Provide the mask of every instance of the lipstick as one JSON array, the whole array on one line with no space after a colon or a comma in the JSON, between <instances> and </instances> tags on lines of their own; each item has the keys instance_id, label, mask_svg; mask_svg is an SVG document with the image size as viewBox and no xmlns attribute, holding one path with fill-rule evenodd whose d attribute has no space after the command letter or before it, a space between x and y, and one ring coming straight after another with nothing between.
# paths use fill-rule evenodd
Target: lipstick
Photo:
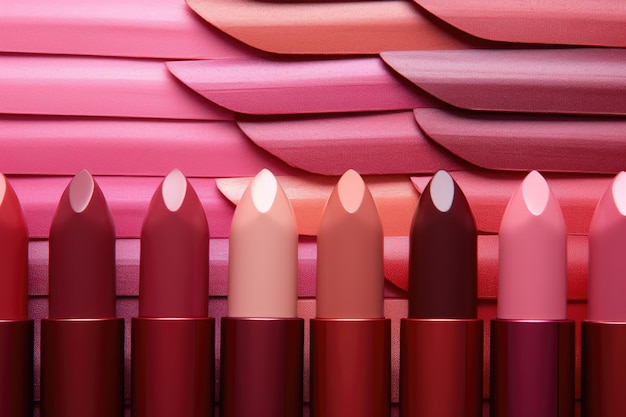
<instances>
[{"instance_id":1,"label":"lipstick","mask_svg":"<svg viewBox=\"0 0 626 417\"><path fill-rule=\"evenodd\" d=\"M235 211L230 230L229 251L228 314L221 321L221 394L220 409L222 417L294 417L302 415L303 357L304 320L297 317L297 285L298 235L295 215L284 191L271 172L264 168L252 181L244 193Z\"/></svg>"},{"instance_id":2,"label":"lipstick","mask_svg":"<svg viewBox=\"0 0 626 417\"><path fill-rule=\"evenodd\" d=\"M116 317L115 304L115 231L110 211L102 191L88 171L84 170L76 174L62 195L51 224L49 239L49 318L41 320L41 412L44 417L122 416L124 407L124 320Z\"/></svg>"},{"instance_id":3,"label":"lipstick","mask_svg":"<svg viewBox=\"0 0 626 417\"><path fill-rule=\"evenodd\" d=\"M132 411L133 417L169 417L173 416L204 417L213 416L214 380L214 319L208 317L209 234L206 216L198 196L189 182L179 170L174 170L167 175L154 194L146 214L141 232L139 298L139 317L132 319L131 381Z\"/></svg>"},{"instance_id":4,"label":"lipstick","mask_svg":"<svg viewBox=\"0 0 626 417\"><path fill-rule=\"evenodd\" d=\"M0 276L0 409L3 415L9 417L32 417L33 361L33 320L28 318L28 232L19 201L13 189L4 175L0 174L0 268L2 272Z\"/></svg>"},{"instance_id":5,"label":"lipstick","mask_svg":"<svg viewBox=\"0 0 626 417\"><path fill-rule=\"evenodd\" d=\"M483 321L477 319L477 233L474 219L465 196L449 174L444 171L438 171L426 187L420 199L414 216L410 234L409 283L409 317L401 320L400 387L400 415L406 417L473 417L482 415L482 393Z\"/></svg>"},{"instance_id":6,"label":"lipstick","mask_svg":"<svg viewBox=\"0 0 626 417\"><path fill-rule=\"evenodd\" d=\"M390 415L390 320L384 318L383 303L383 233L376 205L365 183L356 171L348 170L340 179L330 195L323 212L318 232L316 318L310 320L311 342L311 415L315 417L384 417Z\"/></svg>"},{"instance_id":7,"label":"lipstick","mask_svg":"<svg viewBox=\"0 0 626 417\"><path fill-rule=\"evenodd\" d=\"M614 179L609 187L599 201L592 219L588 235L589 245L588 280L588 319L582 322L582 407L583 417L608 417L626 415L626 359L624 355L626 348L626 304L623 297L626 292L626 253L624 249L626 245L626 172L620 172Z\"/></svg>"},{"instance_id":8,"label":"lipstick","mask_svg":"<svg viewBox=\"0 0 626 417\"><path fill-rule=\"evenodd\" d=\"M566 227L561 209L544 178L537 171L531 171L511 198L504 213L499 233L499 276L498 283L497 316L491 323L491 389L490 413L491 417L572 417L574 412L574 322L567 319L567 286Z\"/></svg>"}]
</instances>

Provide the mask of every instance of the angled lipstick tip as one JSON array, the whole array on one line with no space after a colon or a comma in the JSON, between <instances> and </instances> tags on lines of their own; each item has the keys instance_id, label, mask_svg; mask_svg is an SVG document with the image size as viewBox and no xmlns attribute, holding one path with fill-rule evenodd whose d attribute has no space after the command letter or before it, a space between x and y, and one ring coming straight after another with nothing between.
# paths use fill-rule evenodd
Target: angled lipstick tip
<instances>
[{"instance_id":1,"label":"angled lipstick tip","mask_svg":"<svg viewBox=\"0 0 626 417\"><path fill-rule=\"evenodd\" d=\"M278 183L275 176L267 169L262 169L253 180L250 186L252 202L257 210L262 213L268 212L272 206L277 196L278 188Z\"/></svg>"},{"instance_id":2,"label":"angled lipstick tip","mask_svg":"<svg viewBox=\"0 0 626 417\"><path fill-rule=\"evenodd\" d=\"M542 214L548 203L550 195L550 189L544 177L536 171L532 171L525 178L521 186L523 198L526 206L533 215L538 216Z\"/></svg>"},{"instance_id":3,"label":"angled lipstick tip","mask_svg":"<svg viewBox=\"0 0 626 417\"><path fill-rule=\"evenodd\" d=\"M6 177L2 174L0 172L0 203L1 205L4 201L6 194L7 186L7 182Z\"/></svg>"},{"instance_id":4,"label":"angled lipstick tip","mask_svg":"<svg viewBox=\"0 0 626 417\"><path fill-rule=\"evenodd\" d=\"M349 213L353 213L357 211L361 205L365 192L365 184L361 176L354 170L350 169L344 173L338 182L337 189L339 199L344 209Z\"/></svg>"},{"instance_id":5,"label":"angled lipstick tip","mask_svg":"<svg viewBox=\"0 0 626 417\"><path fill-rule=\"evenodd\" d=\"M455 196L455 183L447 171L439 170L433 177L430 184L430 196L434 205L439 211L444 212L449 211L453 203Z\"/></svg>"},{"instance_id":6,"label":"angled lipstick tip","mask_svg":"<svg viewBox=\"0 0 626 417\"><path fill-rule=\"evenodd\" d=\"M187 179L179 169L174 169L164 179L162 187L162 197L165 205L170 212L175 212L179 210L185 198L187 190Z\"/></svg>"},{"instance_id":7,"label":"angled lipstick tip","mask_svg":"<svg viewBox=\"0 0 626 417\"><path fill-rule=\"evenodd\" d=\"M69 199L71 208L77 213L82 213L88 206L94 194L95 184L92 175L86 170L82 170L76 174L70 183L69 188Z\"/></svg>"},{"instance_id":8,"label":"angled lipstick tip","mask_svg":"<svg viewBox=\"0 0 626 417\"><path fill-rule=\"evenodd\" d=\"M626 172L622 171L615 177L611 189L614 204L619 212L622 216L626 216Z\"/></svg>"}]
</instances>

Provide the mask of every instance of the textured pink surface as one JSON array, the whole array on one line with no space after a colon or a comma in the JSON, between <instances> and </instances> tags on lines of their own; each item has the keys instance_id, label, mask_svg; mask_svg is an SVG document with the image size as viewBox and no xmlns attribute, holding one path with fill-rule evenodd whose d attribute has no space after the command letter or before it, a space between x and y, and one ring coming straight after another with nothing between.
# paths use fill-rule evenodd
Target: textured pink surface
<instances>
[{"instance_id":1,"label":"textured pink surface","mask_svg":"<svg viewBox=\"0 0 626 417\"><path fill-rule=\"evenodd\" d=\"M557 172L600 173L615 173L623 169L626 156L626 140L623 133L626 129L626 118L616 118L561 116L536 116L501 114L495 113L458 112L439 109L414 109L415 118L426 136L456 155L478 166L489 169L526 171L532 169Z\"/></svg>"},{"instance_id":2,"label":"textured pink surface","mask_svg":"<svg viewBox=\"0 0 626 417\"><path fill-rule=\"evenodd\" d=\"M505 111L541 113L599 114L626 115L626 49L581 48L577 49L542 49L447 51L429 51L385 52L380 55L393 68L425 91L454 106L474 110Z\"/></svg>"},{"instance_id":3,"label":"textured pink surface","mask_svg":"<svg viewBox=\"0 0 626 417\"><path fill-rule=\"evenodd\" d=\"M168 71L163 61L151 60L65 56L15 55L3 55L0 60L0 113L22 114L138 117L211 120L232 120L232 114L202 99L179 83Z\"/></svg>"},{"instance_id":4,"label":"textured pink surface","mask_svg":"<svg viewBox=\"0 0 626 417\"><path fill-rule=\"evenodd\" d=\"M205 97L219 105L236 112L252 114L292 114L410 109L432 105L432 100L416 89L403 84L393 72L377 57L348 59L291 61L248 59L189 61L167 62L168 69L185 84Z\"/></svg>"},{"instance_id":5,"label":"textured pink surface","mask_svg":"<svg viewBox=\"0 0 626 417\"><path fill-rule=\"evenodd\" d=\"M524 173L498 173L486 171L459 171L450 173L466 196L475 217L479 231L486 233L498 233L502 217L509 200L524 177ZM564 175L552 174L546 175L546 179L558 201L562 209L569 234L576 234L587 235L591 218L598 201L611 180L609 176L595 176L576 174ZM431 177L413 177L412 181L420 194Z\"/></svg>"},{"instance_id":6,"label":"textured pink surface","mask_svg":"<svg viewBox=\"0 0 626 417\"><path fill-rule=\"evenodd\" d=\"M471 167L462 162L454 155L445 151L424 136L411 113L411 112L376 113L342 116L277 119L262 121L240 119L237 124L253 142L290 165L315 173L326 175L340 175L348 169L354 169L364 175L385 174L433 173L440 169L452 171Z\"/></svg>"},{"instance_id":7,"label":"textured pink surface","mask_svg":"<svg viewBox=\"0 0 626 417\"><path fill-rule=\"evenodd\" d=\"M414 0L421 6L446 22L472 35L491 40L526 43L559 44L624 47L626 43L624 32L626 25L626 4L609 0L557 0L542 2L528 2L513 0L506 0L497 2L481 0L437 0Z\"/></svg>"},{"instance_id":8,"label":"textured pink surface","mask_svg":"<svg viewBox=\"0 0 626 417\"><path fill-rule=\"evenodd\" d=\"M55 54L93 55L162 58L225 58L246 56L250 54L246 48L238 44L216 29L204 24L186 5L184 0L145 0L133 1L117 0L102 2L95 0L64 0L51 3L44 0L35 0L26 2L13 2L0 7L0 19L3 23L3 29L0 35L0 51Z\"/></svg>"},{"instance_id":9,"label":"textured pink surface","mask_svg":"<svg viewBox=\"0 0 626 417\"><path fill-rule=\"evenodd\" d=\"M141 227L148 204L162 177L105 177L96 178L107 200L112 212L118 238L139 238ZM47 238L52 217L63 191L71 179L67 177L26 177L10 177L9 180L14 188L22 206L29 231L30 238ZM214 179L192 178L190 180L201 200L207 216L211 237L227 237L233 211L233 207L217 190Z\"/></svg>"},{"instance_id":10,"label":"textured pink surface","mask_svg":"<svg viewBox=\"0 0 626 417\"><path fill-rule=\"evenodd\" d=\"M200 177L251 176L266 167L281 175L294 173L294 170L250 142L234 122L206 121L182 121L168 120L95 118L24 116L0 116L0 149L0 165L5 174L72 175L82 169L88 169L93 175L131 175L156 176L165 175L174 168L179 168L185 175Z\"/></svg>"}]
</instances>

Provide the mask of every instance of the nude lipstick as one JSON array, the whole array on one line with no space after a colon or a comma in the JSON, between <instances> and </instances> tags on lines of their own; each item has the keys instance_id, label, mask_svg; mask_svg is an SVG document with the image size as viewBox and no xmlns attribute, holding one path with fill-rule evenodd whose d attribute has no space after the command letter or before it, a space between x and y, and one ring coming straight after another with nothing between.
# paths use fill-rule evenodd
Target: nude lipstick
<instances>
[{"instance_id":1,"label":"nude lipstick","mask_svg":"<svg viewBox=\"0 0 626 417\"><path fill-rule=\"evenodd\" d=\"M572 417L574 412L574 322L567 319L567 286L566 231L564 219L558 203L545 180L538 172L532 171L525 178L510 200L503 216L499 234L499 269L497 311L497 319L491 321L491 390L490 413L491 417Z\"/></svg>"},{"instance_id":2,"label":"nude lipstick","mask_svg":"<svg viewBox=\"0 0 626 417\"><path fill-rule=\"evenodd\" d=\"M140 245L139 317L132 319L131 381L132 413L133 417L205 417L213 415L214 383L214 319L208 317L209 234L207 220L199 198L189 182L179 170L173 170L166 177L156 191L148 208L141 232Z\"/></svg>"},{"instance_id":3,"label":"nude lipstick","mask_svg":"<svg viewBox=\"0 0 626 417\"><path fill-rule=\"evenodd\" d=\"M341 177L326 203L318 231L316 317L310 321L311 341L311 415L315 417L384 417L390 415L390 320L384 318L383 303L383 233L376 205L366 185L357 172L349 170Z\"/></svg>"},{"instance_id":4,"label":"nude lipstick","mask_svg":"<svg viewBox=\"0 0 626 417\"><path fill-rule=\"evenodd\" d=\"M589 230L588 295L588 320L582 322L582 411L584 417L611 417L626 414L626 358L623 354L626 350L626 303L624 298L626 288L626 172L619 172L597 205Z\"/></svg>"},{"instance_id":5,"label":"nude lipstick","mask_svg":"<svg viewBox=\"0 0 626 417\"><path fill-rule=\"evenodd\" d=\"M4 175L0 174L0 268L1 272L0 277L0 409L5 417L32 417L33 361L33 320L28 319L28 232L19 201L13 189Z\"/></svg>"},{"instance_id":6,"label":"nude lipstick","mask_svg":"<svg viewBox=\"0 0 626 417\"><path fill-rule=\"evenodd\" d=\"M41 320L41 415L46 417L122 416L124 407L124 320L116 317L115 302L115 231L109 207L101 190L89 172L83 170L74 177L62 195L51 224L49 239L49 318Z\"/></svg>"},{"instance_id":7,"label":"nude lipstick","mask_svg":"<svg viewBox=\"0 0 626 417\"><path fill-rule=\"evenodd\" d=\"M304 321L297 317L297 285L298 235L295 216L284 191L271 172L264 168L252 181L242 197L235 211L230 230L229 251L228 316L221 319L221 363L220 408L222 417L294 417L302 415L303 357Z\"/></svg>"},{"instance_id":8,"label":"nude lipstick","mask_svg":"<svg viewBox=\"0 0 626 417\"><path fill-rule=\"evenodd\" d=\"M400 416L407 417L474 417L482 415L482 394L483 322L477 319L477 233L474 219L465 196L449 174L444 171L438 171L423 191L412 222L410 237L409 274L409 318L401 320L400 387Z\"/></svg>"}]
</instances>

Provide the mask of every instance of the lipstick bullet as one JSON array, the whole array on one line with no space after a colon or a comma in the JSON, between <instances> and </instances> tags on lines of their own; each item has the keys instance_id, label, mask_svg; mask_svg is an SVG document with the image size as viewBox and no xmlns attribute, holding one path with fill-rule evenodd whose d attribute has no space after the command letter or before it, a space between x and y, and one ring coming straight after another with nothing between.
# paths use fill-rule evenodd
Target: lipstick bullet
<instances>
[{"instance_id":1,"label":"lipstick bullet","mask_svg":"<svg viewBox=\"0 0 626 417\"><path fill-rule=\"evenodd\" d=\"M423 191L414 216L410 234L409 279L409 318L401 320L400 395L400 415L406 417L474 417L482 415L482 395L483 321L477 319L477 233L474 219L467 200L458 186L446 171L438 171Z\"/></svg>"},{"instance_id":2,"label":"lipstick bullet","mask_svg":"<svg viewBox=\"0 0 626 417\"><path fill-rule=\"evenodd\" d=\"M491 390L490 413L491 417L572 417L574 412L574 322L567 319L567 284L566 229L564 219L558 203L545 180L537 171L528 174L512 197L504 213L499 233L499 269L497 311L497 319L491 321Z\"/></svg>"},{"instance_id":3,"label":"lipstick bullet","mask_svg":"<svg viewBox=\"0 0 626 417\"><path fill-rule=\"evenodd\" d=\"M115 316L115 231L108 205L102 192L93 177L84 169L74 177L62 195L51 224L49 242L49 317L41 321L41 415L47 417L122 416L124 405L123 379L124 375L124 320Z\"/></svg>"},{"instance_id":4,"label":"lipstick bullet","mask_svg":"<svg viewBox=\"0 0 626 417\"><path fill-rule=\"evenodd\" d=\"M4 175L0 174L0 272L0 333L0 409L5 417L32 417L33 363L33 320L28 319L28 232L19 201L13 189Z\"/></svg>"},{"instance_id":5,"label":"lipstick bullet","mask_svg":"<svg viewBox=\"0 0 626 417\"><path fill-rule=\"evenodd\" d=\"M318 232L316 318L310 320L311 336L311 415L315 417L384 417L390 415L390 320L384 318L383 303L383 233L376 205L363 179L353 170L349 170L341 178L332 192L324 209Z\"/></svg>"},{"instance_id":6,"label":"lipstick bullet","mask_svg":"<svg viewBox=\"0 0 626 417\"><path fill-rule=\"evenodd\" d=\"M304 321L297 317L297 288L298 232L294 213L284 191L271 172L264 169L253 179L236 208L231 225L229 249L228 316L221 319L221 395L220 408L222 417L296 417L302 415L303 355Z\"/></svg>"},{"instance_id":7,"label":"lipstick bullet","mask_svg":"<svg viewBox=\"0 0 626 417\"><path fill-rule=\"evenodd\" d=\"M131 381L132 413L133 417L205 417L213 415L214 383L214 319L208 317L209 234L207 220L199 198L189 182L179 170L174 170L168 174L155 193L148 208L141 232L139 297L139 317L132 319Z\"/></svg>"},{"instance_id":8,"label":"lipstick bullet","mask_svg":"<svg viewBox=\"0 0 626 417\"><path fill-rule=\"evenodd\" d=\"M614 179L609 187L599 201L592 219L588 235L589 243L588 282L588 319L582 323L582 411L584 417L611 417L626 414L626 358L624 354L626 350L626 305L624 298L626 291L626 172L620 172Z\"/></svg>"}]
</instances>

